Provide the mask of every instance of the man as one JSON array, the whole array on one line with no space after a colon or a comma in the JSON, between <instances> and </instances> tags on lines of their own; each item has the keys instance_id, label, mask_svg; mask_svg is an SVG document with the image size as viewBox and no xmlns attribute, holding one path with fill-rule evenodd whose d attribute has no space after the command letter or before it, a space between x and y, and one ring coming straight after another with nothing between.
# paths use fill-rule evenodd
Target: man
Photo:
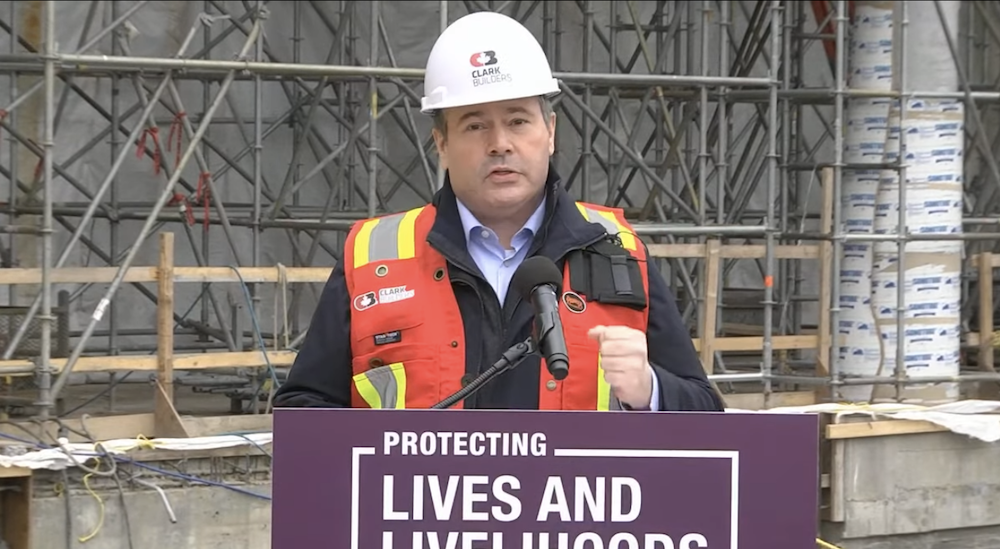
<instances>
[{"instance_id":1,"label":"man","mask_svg":"<svg viewBox=\"0 0 1000 549\"><path fill-rule=\"evenodd\" d=\"M599 410L723 410L721 399L709 384L669 290L619 210L577 203L565 192L551 164L556 119L547 99L560 91L541 48L530 32L510 17L482 11L459 19L441 34L428 59L422 111L435 115L434 137L442 166L447 170L444 185L428 206L357 223L347 238L344 256L325 286L306 337L285 384L277 391L275 406L427 408L453 394L530 335L534 314L531 304L508 287L513 273L524 258L539 255L551 259L563 272L559 306L570 361L569 376L554 380L536 354L483 387L455 408Z\"/></svg>"}]
</instances>

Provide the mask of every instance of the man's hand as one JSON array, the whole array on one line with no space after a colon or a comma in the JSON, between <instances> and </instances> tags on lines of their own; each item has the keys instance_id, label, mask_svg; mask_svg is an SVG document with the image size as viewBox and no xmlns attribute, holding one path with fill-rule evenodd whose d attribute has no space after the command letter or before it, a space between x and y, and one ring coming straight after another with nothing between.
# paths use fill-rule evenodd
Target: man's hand
<instances>
[{"instance_id":1,"label":"man's hand","mask_svg":"<svg viewBox=\"0 0 1000 549\"><path fill-rule=\"evenodd\" d=\"M651 367L648 360L646 334L640 331L624 326L596 326L588 332L588 337L598 342L601 359L601 366L605 372L605 378L615 396L623 403L633 408L642 409L648 408L652 394L652 384Z\"/></svg>"}]
</instances>

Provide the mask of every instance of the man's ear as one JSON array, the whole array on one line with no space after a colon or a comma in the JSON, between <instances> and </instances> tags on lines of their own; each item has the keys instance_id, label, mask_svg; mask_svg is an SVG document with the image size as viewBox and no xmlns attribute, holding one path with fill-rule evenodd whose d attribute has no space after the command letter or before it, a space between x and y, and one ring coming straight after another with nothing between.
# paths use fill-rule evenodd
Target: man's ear
<instances>
[{"instance_id":1,"label":"man's ear","mask_svg":"<svg viewBox=\"0 0 1000 549\"><path fill-rule=\"evenodd\" d=\"M548 126L549 132L549 149L550 157L553 153L554 155L555 147L556 117L556 113L554 112L550 113L550 118Z\"/></svg>"},{"instance_id":2,"label":"man's ear","mask_svg":"<svg viewBox=\"0 0 1000 549\"><path fill-rule=\"evenodd\" d=\"M438 154L440 164L442 169L447 169L447 138L436 128L432 129L432 134Z\"/></svg>"}]
</instances>

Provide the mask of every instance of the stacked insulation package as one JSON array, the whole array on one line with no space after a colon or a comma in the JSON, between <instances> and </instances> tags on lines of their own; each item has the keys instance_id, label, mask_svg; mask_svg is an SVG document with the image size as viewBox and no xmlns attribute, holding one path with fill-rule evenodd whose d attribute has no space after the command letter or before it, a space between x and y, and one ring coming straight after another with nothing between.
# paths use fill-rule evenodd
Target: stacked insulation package
<instances>
[{"instance_id":1,"label":"stacked insulation package","mask_svg":"<svg viewBox=\"0 0 1000 549\"><path fill-rule=\"evenodd\" d=\"M844 163L851 164L888 164L897 162L902 151L905 169L844 169L842 191L843 233L896 235L899 225L901 176L904 182L905 224L910 235L961 234L964 126L963 105L957 100L906 98L904 110L898 100L887 98L850 98L846 106ZM894 377L897 363L897 320L900 259L896 241L848 241L844 243L839 283L841 293L837 348L839 371L850 377ZM959 374L962 241L958 240L906 242L903 258L903 368L908 378L952 376ZM893 46L899 43L900 2L857 2L849 46L849 86L854 89L887 91L899 88L902 52ZM955 92L954 66L933 3L908 2L906 53L906 90ZM928 402L953 400L957 397L957 384L918 385L905 385L903 395L907 400ZM853 401L879 400L896 396L893 385L856 385L842 387L841 398ZM957 2L944 2L945 8L957 22Z\"/></svg>"}]
</instances>

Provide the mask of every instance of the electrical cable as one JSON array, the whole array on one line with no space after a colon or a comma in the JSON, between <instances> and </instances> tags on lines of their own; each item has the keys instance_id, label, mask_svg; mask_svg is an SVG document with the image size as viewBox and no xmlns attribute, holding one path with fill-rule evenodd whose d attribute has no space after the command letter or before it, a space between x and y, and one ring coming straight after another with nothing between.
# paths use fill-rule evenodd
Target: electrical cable
<instances>
[{"instance_id":1,"label":"electrical cable","mask_svg":"<svg viewBox=\"0 0 1000 549\"><path fill-rule=\"evenodd\" d=\"M270 496L247 490L231 484L206 479L196 476L167 470L153 466L126 456L107 454L93 454L93 457L112 457L114 461L128 464L160 474L194 483L223 488L245 495L270 501ZM0 438L4 438L42 449L50 449L57 448L38 441L24 439L0 432ZM91 455L82 452L76 454Z\"/></svg>"},{"instance_id":2,"label":"electrical cable","mask_svg":"<svg viewBox=\"0 0 1000 549\"><path fill-rule=\"evenodd\" d=\"M74 407L59 414L56 419L63 418L87 406L106 395L118 385L127 379L136 370L129 370L123 376L118 376L104 387L97 393L82 403ZM203 289L198 298L193 301L186 311L179 316L179 318L186 318L193 310L198 303L199 299L203 298L208 289ZM180 323L175 321L173 328L176 329L180 327ZM153 355L157 351L151 351L147 355Z\"/></svg>"},{"instance_id":3,"label":"electrical cable","mask_svg":"<svg viewBox=\"0 0 1000 549\"><path fill-rule=\"evenodd\" d=\"M239 281L248 309L257 343L267 366L268 372L271 376L271 392L277 390L281 385L274 367L270 361L268 356L266 344L264 340L257 315L253 305L248 286L242 276L237 267L233 265L227 266L234 272ZM263 381L259 380L256 386L253 394L248 403L248 411L251 404L256 410L256 405L259 400L260 392L264 385Z\"/></svg>"}]
</instances>

